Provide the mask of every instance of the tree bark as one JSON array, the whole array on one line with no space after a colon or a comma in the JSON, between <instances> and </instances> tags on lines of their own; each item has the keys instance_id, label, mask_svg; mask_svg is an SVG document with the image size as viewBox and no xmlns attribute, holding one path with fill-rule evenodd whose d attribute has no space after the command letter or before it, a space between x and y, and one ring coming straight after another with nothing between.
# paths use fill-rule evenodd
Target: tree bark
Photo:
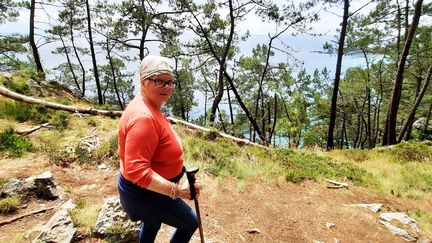
<instances>
[{"instance_id":1,"label":"tree bark","mask_svg":"<svg viewBox=\"0 0 432 243\"><path fill-rule=\"evenodd\" d=\"M339 89L339 85L341 73L342 59L344 52L344 46L347 29L349 14L349 0L344 0L344 11L340 36L338 46L339 44L338 51L338 55L337 59L335 77L332 97L329 126L328 130L327 143L326 147L328 151L334 148L334 131L336 118L337 102L337 98Z\"/></svg>"},{"instance_id":2,"label":"tree bark","mask_svg":"<svg viewBox=\"0 0 432 243\"><path fill-rule=\"evenodd\" d=\"M89 0L86 0L85 3L86 3L87 19L88 33L89 37L89 41L92 59L94 77L95 79L97 89L98 99L99 104L101 105L104 103L103 100L102 92L99 78L98 65L97 67L96 54L94 48L92 33L91 24L91 18L90 11Z\"/></svg>"},{"instance_id":3,"label":"tree bark","mask_svg":"<svg viewBox=\"0 0 432 243\"><path fill-rule=\"evenodd\" d=\"M264 143L267 141L261 132L261 131L258 124L255 119L251 114L247 107L244 103L239 93L234 85L234 83L231 77L225 72L225 77L230 84L231 87L241 108L242 108L249 120L253 128L257 132L259 137L260 137L260 140Z\"/></svg>"},{"instance_id":4,"label":"tree bark","mask_svg":"<svg viewBox=\"0 0 432 243\"><path fill-rule=\"evenodd\" d=\"M38 50L35 40L34 35L35 37L35 25L34 27L35 19L35 4L36 4L35 0L31 0L30 13L29 40L37 70L38 74L43 79L45 79L45 75Z\"/></svg>"},{"instance_id":5,"label":"tree bark","mask_svg":"<svg viewBox=\"0 0 432 243\"><path fill-rule=\"evenodd\" d=\"M72 63L70 59L68 51L63 38L62 34L60 32L59 36L60 40L61 40L66 57L69 69L70 69L74 82L78 90L78 91L82 92L80 85L78 82L78 80L73 68Z\"/></svg>"},{"instance_id":6,"label":"tree bark","mask_svg":"<svg viewBox=\"0 0 432 243\"><path fill-rule=\"evenodd\" d=\"M224 86L224 74L226 71L226 64L229 51L230 50L233 39L235 29L235 25L234 10L232 0L228 0L229 8L230 24L230 28L228 38L223 51L222 56L218 59L219 65L218 84L218 88L216 94L216 96L213 102L211 109L210 119L210 123L213 124L215 120L216 111L223 96Z\"/></svg>"},{"instance_id":7,"label":"tree bark","mask_svg":"<svg viewBox=\"0 0 432 243\"><path fill-rule=\"evenodd\" d=\"M233 125L234 123L234 117L232 105L230 94L230 90L228 82L226 82L227 95L229 108L230 116L230 124Z\"/></svg>"},{"instance_id":8,"label":"tree bark","mask_svg":"<svg viewBox=\"0 0 432 243\"><path fill-rule=\"evenodd\" d=\"M368 143L368 149L372 149L373 148L372 143L372 134L371 115L371 89L370 66L366 51L362 48L360 49L362 50L366 63L367 81L366 86L367 114L366 134L367 139Z\"/></svg>"},{"instance_id":9,"label":"tree bark","mask_svg":"<svg viewBox=\"0 0 432 243\"><path fill-rule=\"evenodd\" d=\"M432 71L432 65L431 65L428 70L427 76L419 94L416 99L414 104L410 112L403 125L400 133L398 137L397 142L400 143L410 125L412 125L414 120L415 114L420 103L421 102L428 87L431 79Z\"/></svg>"},{"instance_id":10,"label":"tree bark","mask_svg":"<svg viewBox=\"0 0 432 243\"><path fill-rule=\"evenodd\" d=\"M120 97L119 91L117 85L117 77L114 65L111 54L111 47L109 47L109 40L108 37L106 40L107 44L107 56L109 60L109 64L110 66L114 89L115 91L119 106L120 106L121 110L124 110L124 105Z\"/></svg>"},{"instance_id":11,"label":"tree bark","mask_svg":"<svg viewBox=\"0 0 432 243\"><path fill-rule=\"evenodd\" d=\"M77 48L75 44L73 29L73 16L71 16L71 25L69 26L69 30L72 46L74 50L75 55L81 68L82 72L82 84L81 86L82 90L82 94L81 92L82 97L85 97L86 85L86 71L80 57L79 57Z\"/></svg>"},{"instance_id":12,"label":"tree bark","mask_svg":"<svg viewBox=\"0 0 432 243\"><path fill-rule=\"evenodd\" d=\"M397 116L401 96L403 81L403 77L405 69L405 65L410 49L413 38L418 25L421 14L421 9L423 0L418 0L416 3L412 23L408 34L405 43L398 66L397 72L389 106L389 110L386 122L387 127L385 134L388 136L384 139L383 137L383 145L391 145L397 142L396 136L396 132Z\"/></svg>"}]
</instances>

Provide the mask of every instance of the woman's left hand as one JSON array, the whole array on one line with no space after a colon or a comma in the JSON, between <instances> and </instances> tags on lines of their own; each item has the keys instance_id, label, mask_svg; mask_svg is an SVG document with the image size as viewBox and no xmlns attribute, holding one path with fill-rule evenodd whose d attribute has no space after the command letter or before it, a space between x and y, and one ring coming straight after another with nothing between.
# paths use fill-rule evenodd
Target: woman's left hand
<instances>
[{"instance_id":1,"label":"woman's left hand","mask_svg":"<svg viewBox=\"0 0 432 243\"><path fill-rule=\"evenodd\" d=\"M179 191L179 197L183 199L190 199L191 197L191 195L189 183L187 180L185 180L182 185ZM201 185L199 181L200 180L196 180L194 184L195 188L196 196L197 198L200 194L201 189Z\"/></svg>"}]
</instances>

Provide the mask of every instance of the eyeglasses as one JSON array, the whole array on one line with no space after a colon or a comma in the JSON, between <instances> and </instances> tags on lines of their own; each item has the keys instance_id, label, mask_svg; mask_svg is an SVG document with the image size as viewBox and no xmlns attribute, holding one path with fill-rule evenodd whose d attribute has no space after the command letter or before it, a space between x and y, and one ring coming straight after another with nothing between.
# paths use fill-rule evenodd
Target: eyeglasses
<instances>
[{"instance_id":1,"label":"eyeglasses","mask_svg":"<svg viewBox=\"0 0 432 243\"><path fill-rule=\"evenodd\" d=\"M160 87L162 88L166 86L174 88L177 84L178 83L172 80L164 80L158 79L146 78L154 82L155 84L155 86Z\"/></svg>"}]
</instances>

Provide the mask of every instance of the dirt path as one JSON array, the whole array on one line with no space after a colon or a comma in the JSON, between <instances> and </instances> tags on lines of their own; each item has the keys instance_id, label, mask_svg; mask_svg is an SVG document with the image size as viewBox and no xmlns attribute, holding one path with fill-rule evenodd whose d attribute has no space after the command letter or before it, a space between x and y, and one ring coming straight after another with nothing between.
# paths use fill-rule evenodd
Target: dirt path
<instances>
[{"instance_id":1,"label":"dirt path","mask_svg":"<svg viewBox=\"0 0 432 243\"><path fill-rule=\"evenodd\" d=\"M238 181L233 179L217 180L201 175L200 179L204 186L203 192L200 198L200 206L206 242L369 242L406 242L403 238L394 235L387 231L378 221L378 215L366 209L352 206L357 203L380 203L384 204L383 210L402 211L413 210L420 207L423 211L432 211L432 204L416 201L401 200L391 197L380 197L362 188L352 187L348 189L328 189L324 184L309 182L298 184L293 184L284 182L279 185L262 181ZM53 172L55 180L64 188L74 188L66 194L68 198L85 198L91 201L102 202L104 198L117 194L115 180L116 170L82 169L76 166L67 169L54 166L50 166L45 163L34 163L31 169L27 163L25 173L16 168L10 172L8 176L22 178L28 176L29 172L49 170ZM17 233L27 237L28 243L40 228L51 216L52 212L47 212L23 219L7 225L0 226L0 242L20 242L15 240ZM173 229L167 226L163 226L156 242L167 242ZM19 214L31 211L42 206L34 202L28 204L25 209L20 210ZM191 242L199 242L198 230ZM0 216L0 221L8 218L14 216ZM335 224L329 229L327 223ZM97 242L96 238L90 241Z\"/></svg>"}]
</instances>

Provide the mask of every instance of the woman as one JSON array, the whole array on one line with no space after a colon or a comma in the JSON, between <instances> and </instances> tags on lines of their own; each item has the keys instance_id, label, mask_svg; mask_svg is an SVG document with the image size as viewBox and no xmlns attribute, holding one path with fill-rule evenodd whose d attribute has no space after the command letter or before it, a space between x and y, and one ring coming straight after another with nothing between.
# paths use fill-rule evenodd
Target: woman
<instances>
[{"instance_id":1,"label":"woman","mask_svg":"<svg viewBox=\"0 0 432 243\"><path fill-rule=\"evenodd\" d=\"M190 199L190 192L187 179L180 188L179 182L185 171L183 164L182 154L183 150L179 139L172 128L168 120L159 109L168 99L172 93L175 83L171 67L167 58L159 56L145 56L140 65L140 95L136 96L126 108L120 120L118 135L119 139L120 171L118 178L118 187L121 204L132 221L142 220L143 224L139 236L139 242L153 242L162 223L174 226L176 230L171 237L171 242L188 242L198 226L196 214L182 199ZM199 190L199 183L194 183L198 196Z\"/></svg>"}]
</instances>

